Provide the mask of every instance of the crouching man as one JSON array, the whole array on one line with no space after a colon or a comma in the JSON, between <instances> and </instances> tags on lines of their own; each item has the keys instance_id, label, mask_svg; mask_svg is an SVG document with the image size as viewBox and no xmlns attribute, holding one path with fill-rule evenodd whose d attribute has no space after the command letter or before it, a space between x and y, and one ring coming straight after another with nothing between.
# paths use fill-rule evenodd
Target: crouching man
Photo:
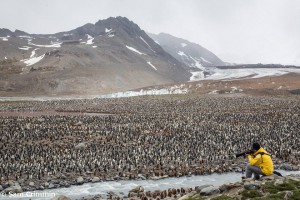
<instances>
[{"instance_id":1,"label":"crouching man","mask_svg":"<svg viewBox=\"0 0 300 200\"><path fill-rule=\"evenodd\" d=\"M253 173L254 175L254 180L258 180L260 177L260 175L265 176L267 176L273 174L274 170L273 162L270 154L269 154L257 143L253 143L252 150L253 150L253 154L247 154L247 155L249 159L249 163L246 168L246 178L251 178L252 176Z\"/></svg>"}]
</instances>

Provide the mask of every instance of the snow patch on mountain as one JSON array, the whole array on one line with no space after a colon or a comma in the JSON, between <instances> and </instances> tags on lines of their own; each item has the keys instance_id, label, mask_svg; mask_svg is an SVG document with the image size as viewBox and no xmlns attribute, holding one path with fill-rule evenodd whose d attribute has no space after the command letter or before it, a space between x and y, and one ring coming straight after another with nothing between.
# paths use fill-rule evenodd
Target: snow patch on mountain
<instances>
[{"instance_id":1,"label":"snow patch on mountain","mask_svg":"<svg viewBox=\"0 0 300 200\"><path fill-rule=\"evenodd\" d=\"M87 35L87 39L88 39L86 43L87 45L92 44L93 44L93 42L94 38L88 34L85 35Z\"/></svg>"},{"instance_id":2,"label":"snow patch on mountain","mask_svg":"<svg viewBox=\"0 0 300 200\"><path fill-rule=\"evenodd\" d=\"M127 48L132 51L141 55L146 55L146 54L139 51L132 47L126 45L126 49Z\"/></svg>"},{"instance_id":3,"label":"snow patch on mountain","mask_svg":"<svg viewBox=\"0 0 300 200\"><path fill-rule=\"evenodd\" d=\"M181 56L185 56L188 57L184 52L180 51L179 50L177 54Z\"/></svg>"},{"instance_id":4,"label":"snow patch on mountain","mask_svg":"<svg viewBox=\"0 0 300 200\"><path fill-rule=\"evenodd\" d=\"M183 47L187 46L187 44L185 43L181 43L182 48Z\"/></svg>"},{"instance_id":5,"label":"snow patch on mountain","mask_svg":"<svg viewBox=\"0 0 300 200\"><path fill-rule=\"evenodd\" d=\"M23 36L17 36L20 38L33 38L30 36L25 36L27 35Z\"/></svg>"},{"instance_id":6,"label":"snow patch on mountain","mask_svg":"<svg viewBox=\"0 0 300 200\"><path fill-rule=\"evenodd\" d=\"M201 59L202 60L207 63L213 64L211 62L207 60L202 57L200 57Z\"/></svg>"},{"instance_id":7,"label":"snow patch on mountain","mask_svg":"<svg viewBox=\"0 0 300 200\"><path fill-rule=\"evenodd\" d=\"M50 42L53 44L47 45L40 45L32 43L30 39L28 41L28 45L31 45L39 47L54 48L60 48L62 43Z\"/></svg>"},{"instance_id":8,"label":"snow patch on mountain","mask_svg":"<svg viewBox=\"0 0 300 200\"><path fill-rule=\"evenodd\" d=\"M33 57L28 59L23 60L23 62L27 65L25 66L30 66L38 62L44 58L45 54L42 55L37 57Z\"/></svg>"},{"instance_id":9,"label":"snow patch on mountain","mask_svg":"<svg viewBox=\"0 0 300 200\"><path fill-rule=\"evenodd\" d=\"M111 29L109 29L105 28L105 32L107 33L113 30Z\"/></svg>"},{"instance_id":10,"label":"snow patch on mountain","mask_svg":"<svg viewBox=\"0 0 300 200\"><path fill-rule=\"evenodd\" d=\"M203 66L199 61L197 58L194 58L190 56L190 58L194 61L194 65L195 67L200 69L205 70L205 66L204 68Z\"/></svg>"},{"instance_id":11,"label":"snow patch on mountain","mask_svg":"<svg viewBox=\"0 0 300 200\"><path fill-rule=\"evenodd\" d=\"M33 50L31 54L30 58L34 57L35 53L35 51L39 49L40 48L37 48Z\"/></svg>"},{"instance_id":12,"label":"snow patch on mountain","mask_svg":"<svg viewBox=\"0 0 300 200\"><path fill-rule=\"evenodd\" d=\"M22 47L18 47L19 49L24 50L28 50L33 47L25 46L24 46Z\"/></svg>"},{"instance_id":13,"label":"snow patch on mountain","mask_svg":"<svg viewBox=\"0 0 300 200\"><path fill-rule=\"evenodd\" d=\"M6 37L0 37L0 39L2 39L4 41L8 41L8 36Z\"/></svg>"},{"instance_id":14,"label":"snow patch on mountain","mask_svg":"<svg viewBox=\"0 0 300 200\"><path fill-rule=\"evenodd\" d=\"M150 61L148 62L147 62L151 67L157 71L157 69Z\"/></svg>"},{"instance_id":15,"label":"snow patch on mountain","mask_svg":"<svg viewBox=\"0 0 300 200\"><path fill-rule=\"evenodd\" d=\"M151 47L145 40L144 38L140 36L140 39L148 46L151 51L155 52Z\"/></svg>"}]
</instances>

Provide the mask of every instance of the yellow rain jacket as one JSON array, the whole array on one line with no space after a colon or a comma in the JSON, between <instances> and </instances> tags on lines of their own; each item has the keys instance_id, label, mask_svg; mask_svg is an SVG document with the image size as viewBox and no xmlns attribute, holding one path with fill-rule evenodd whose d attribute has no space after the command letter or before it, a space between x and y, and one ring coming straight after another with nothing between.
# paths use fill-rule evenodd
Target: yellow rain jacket
<instances>
[{"instance_id":1,"label":"yellow rain jacket","mask_svg":"<svg viewBox=\"0 0 300 200\"><path fill-rule=\"evenodd\" d=\"M248 155L250 165L252 165L259 166L261 170L265 175L269 175L273 174L274 169L272 160L270 154L268 154L262 147L253 154L255 155Z\"/></svg>"}]
</instances>

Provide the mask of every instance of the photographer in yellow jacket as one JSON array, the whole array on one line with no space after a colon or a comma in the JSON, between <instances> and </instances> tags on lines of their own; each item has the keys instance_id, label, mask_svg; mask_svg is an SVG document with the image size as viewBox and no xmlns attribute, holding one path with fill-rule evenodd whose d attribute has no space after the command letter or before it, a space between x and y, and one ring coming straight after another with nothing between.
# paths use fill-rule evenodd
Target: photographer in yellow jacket
<instances>
[{"instance_id":1,"label":"photographer in yellow jacket","mask_svg":"<svg viewBox=\"0 0 300 200\"><path fill-rule=\"evenodd\" d=\"M252 149L254 153L252 154L247 154L247 155L249 159L249 163L246 168L246 178L251 178L252 176L253 173L254 175L254 180L258 180L260 177L260 175L267 176L273 174L274 170L273 162L270 154L269 154L257 143L253 143L252 148Z\"/></svg>"}]
</instances>

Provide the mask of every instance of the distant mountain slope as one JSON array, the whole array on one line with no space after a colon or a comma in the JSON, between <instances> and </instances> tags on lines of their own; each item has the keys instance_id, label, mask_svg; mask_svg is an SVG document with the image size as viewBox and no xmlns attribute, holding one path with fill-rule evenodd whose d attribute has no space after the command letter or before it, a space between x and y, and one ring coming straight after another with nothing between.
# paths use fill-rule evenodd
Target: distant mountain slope
<instances>
[{"instance_id":1,"label":"distant mountain slope","mask_svg":"<svg viewBox=\"0 0 300 200\"><path fill-rule=\"evenodd\" d=\"M205 71L205 67L207 67L225 65L225 63L219 58L214 54L208 50L204 48L198 44L187 41L187 40L175 37L169 34L163 33L157 34L159 35L148 33L149 36L155 41L164 49L169 53L175 58L180 61L184 63L191 68L195 70L200 69Z\"/></svg>"},{"instance_id":2,"label":"distant mountain slope","mask_svg":"<svg viewBox=\"0 0 300 200\"><path fill-rule=\"evenodd\" d=\"M111 18L104 20L100 20L94 24L87 24L70 31L62 32L54 34L29 34L18 30L14 32L7 29L0 29L0 95L4 96L23 95L86 95L101 94L121 91L153 85L170 83L189 80L191 73L187 70L187 66L179 62L156 43L142 30L134 23L123 17Z\"/></svg>"}]
</instances>

